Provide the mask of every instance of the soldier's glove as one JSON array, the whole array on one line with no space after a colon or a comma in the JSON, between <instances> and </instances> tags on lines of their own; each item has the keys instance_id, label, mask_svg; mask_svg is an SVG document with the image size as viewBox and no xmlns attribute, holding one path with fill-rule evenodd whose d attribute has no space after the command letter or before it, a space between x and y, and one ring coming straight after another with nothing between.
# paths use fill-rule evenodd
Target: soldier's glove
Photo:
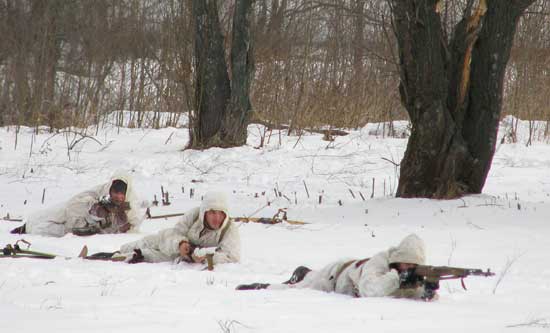
<instances>
[{"instance_id":1,"label":"soldier's glove","mask_svg":"<svg viewBox=\"0 0 550 333\"><path fill-rule=\"evenodd\" d=\"M106 206L112 205L111 197L109 195L105 195L105 196L100 197L99 202L101 205Z\"/></svg>"},{"instance_id":2,"label":"soldier's glove","mask_svg":"<svg viewBox=\"0 0 550 333\"><path fill-rule=\"evenodd\" d=\"M436 294L438 289L439 289L439 283L438 281L436 282L425 282L424 285L424 292L422 296L422 299L428 301L433 299Z\"/></svg>"},{"instance_id":3,"label":"soldier's glove","mask_svg":"<svg viewBox=\"0 0 550 333\"><path fill-rule=\"evenodd\" d=\"M110 226L111 223L109 217L109 212L105 205L100 201L92 205L88 212L88 215L84 219L88 225L97 225L100 230L106 227Z\"/></svg>"},{"instance_id":4,"label":"soldier's glove","mask_svg":"<svg viewBox=\"0 0 550 333\"><path fill-rule=\"evenodd\" d=\"M189 249L186 255L181 255L173 262L176 264L178 264L182 262L191 263L195 263L195 262L192 257L192 255L196 248L198 248L199 247L195 244L191 242L186 241L189 245L188 244Z\"/></svg>"},{"instance_id":5,"label":"soldier's glove","mask_svg":"<svg viewBox=\"0 0 550 333\"><path fill-rule=\"evenodd\" d=\"M106 220L106 218L101 217L90 214L88 214L85 218L84 216L84 220L86 223L86 227L91 226L96 226L100 229L107 223Z\"/></svg>"},{"instance_id":6,"label":"soldier's glove","mask_svg":"<svg viewBox=\"0 0 550 333\"><path fill-rule=\"evenodd\" d=\"M144 258L145 259L142 253L141 249L134 249L134 251L131 258L128 261L127 259L127 263L132 264L134 264L144 262Z\"/></svg>"},{"instance_id":7,"label":"soldier's glove","mask_svg":"<svg viewBox=\"0 0 550 333\"><path fill-rule=\"evenodd\" d=\"M421 282L423 279L423 277L416 274L415 272L415 268L410 268L410 269L400 272L399 275L400 288L404 289L405 288L413 288L418 287L418 282Z\"/></svg>"}]
</instances>

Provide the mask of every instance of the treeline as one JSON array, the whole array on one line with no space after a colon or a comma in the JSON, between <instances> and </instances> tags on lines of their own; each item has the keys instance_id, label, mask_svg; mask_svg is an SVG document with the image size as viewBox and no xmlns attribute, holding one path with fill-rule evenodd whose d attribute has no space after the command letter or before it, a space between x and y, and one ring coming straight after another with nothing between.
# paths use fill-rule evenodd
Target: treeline
<instances>
[{"instance_id":1,"label":"treeline","mask_svg":"<svg viewBox=\"0 0 550 333\"><path fill-rule=\"evenodd\" d=\"M52 129L101 123L112 110L132 110L134 117L126 124L121 116L118 125L141 127L152 122L156 127L174 126L182 114L193 112L194 99L194 20L189 0L0 0L0 125L48 126ZM284 124L294 129L323 126L358 127L368 122L406 119L407 115L400 103L398 61L389 5L385 0L255 0L252 26L256 73L250 93L254 112L253 120L279 125ZM550 93L550 0L538 0L520 22L506 78L504 112L525 119L550 120L548 101ZM441 1L445 26L453 27L470 0ZM232 1L220 1L220 17L228 50L230 41ZM161 112L169 112L173 115L167 118L159 116Z\"/></svg>"}]
</instances>

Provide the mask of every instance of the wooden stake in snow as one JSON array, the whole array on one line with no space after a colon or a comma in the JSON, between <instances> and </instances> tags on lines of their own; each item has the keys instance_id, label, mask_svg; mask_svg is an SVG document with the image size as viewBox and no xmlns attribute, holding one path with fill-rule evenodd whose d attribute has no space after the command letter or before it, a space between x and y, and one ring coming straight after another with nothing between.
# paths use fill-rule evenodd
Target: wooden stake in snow
<instances>
[{"instance_id":1,"label":"wooden stake in snow","mask_svg":"<svg viewBox=\"0 0 550 333\"><path fill-rule=\"evenodd\" d=\"M310 197L307 185L306 184L305 180L303 180L303 182L308 199L309 197L310 199Z\"/></svg>"},{"instance_id":2,"label":"wooden stake in snow","mask_svg":"<svg viewBox=\"0 0 550 333\"><path fill-rule=\"evenodd\" d=\"M165 192L164 195L164 197L162 201L164 206L169 205L171 204L169 200L169 192Z\"/></svg>"},{"instance_id":3,"label":"wooden stake in snow","mask_svg":"<svg viewBox=\"0 0 550 333\"><path fill-rule=\"evenodd\" d=\"M44 187L43 191L41 203L44 204L45 200L45 194L46 190Z\"/></svg>"}]
</instances>

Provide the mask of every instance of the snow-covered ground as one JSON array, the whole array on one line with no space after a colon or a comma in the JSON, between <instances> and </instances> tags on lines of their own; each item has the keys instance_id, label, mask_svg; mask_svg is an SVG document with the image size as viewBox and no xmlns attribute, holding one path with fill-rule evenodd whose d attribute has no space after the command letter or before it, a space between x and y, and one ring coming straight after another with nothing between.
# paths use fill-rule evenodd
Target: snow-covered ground
<instances>
[{"instance_id":1,"label":"snow-covered ground","mask_svg":"<svg viewBox=\"0 0 550 333\"><path fill-rule=\"evenodd\" d=\"M212 189L227 191L233 216L273 216L279 208L287 208L289 219L309 222L303 226L287 225L240 224L243 260L238 264L219 265L211 272L184 264L128 264L57 258L53 260L0 259L0 332L29 332L251 332L549 332L550 323L550 145L539 141L526 148L522 123L518 144L499 144L483 194L450 201L393 198L399 173L390 161L400 162L407 139L382 138L375 123L328 143L319 135L290 136L276 131L265 137L264 146L259 148L263 128L250 125L248 146L231 149L211 149L204 151L181 151L188 139L187 129L166 128L158 130L108 127L88 130L85 137L69 132L54 135L46 132L34 135L32 129L22 128L16 137L14 128L0 128L0 216L20 217L63 201L80 191L107 180L116 169L130 170L141 198L152 201L155 193L160 200L161 186L171 194L172 206L152 207L152 214L181 212L198 205L202 194ZM297 265L319 268L335 259L368 257L399 242L405 236L413 232L426 240L429 264L491 269L497 273L493 278L473 277L464 280L469 290L463 290L458 280L442 282L439 301L429 303L387 298L355 298L309 290L237 292L233 289L240 283L285 281ZM58 239L24 234L32 249L74 257L86 243L92 252L116 250L120 245L173 225L178 218L163 220L145 220L139 234L100 235L83 238L70 235ZM21 223L0 221L0 246L22 238L7 232ZM406 123L396 123L397 128L404 131Z\"/></svg>"}]
</instances>

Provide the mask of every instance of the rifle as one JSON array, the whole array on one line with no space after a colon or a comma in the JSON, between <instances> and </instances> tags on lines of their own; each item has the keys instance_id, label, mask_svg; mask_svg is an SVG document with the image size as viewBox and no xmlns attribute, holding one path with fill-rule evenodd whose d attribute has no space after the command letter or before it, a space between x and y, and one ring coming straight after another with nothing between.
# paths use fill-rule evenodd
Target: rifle
<instances>
[{"instance_id":1,"label":"rifle","mask_svg":"<svg viewBox=\"0 0 550 333\"><path fill-rule=\"evenodd\" d=\"M291 220L286 219L286 214L281 218L278 213L273 217L259 217L261 218L255 217L230 217L230 221L235 222L250 223L275 224L285 222L289 224L298 225L302 225L309 224L306 222ZM150 210L151 209L147 208L146 213L146 219L158 219L176 217L185 215L185 213L176 213L161 215L152 215Z\"/></svg>"},{"instance_id":2,"label":"rifle","mask_svg":"<svg viewBox=\"0 0 550 333\"><path fill-rule=\"evenodd\" d=\"M193 250L193 255L200 257L206 257L207 263L207 269L211 271L214 269L213 258L214 253L215 253L218 248L216 247L205 247L201 248L197 247Z\"/></svg>"},{"instance_id":3,"label":"rifle","mask_svg":"<svg viewBox=\"0 0 550 333\"><path fill-rule=\"evenodd\" d=\"M27 258L48 259L53 259L58 255L47 253L28 250L31 244L23 239L16 241L15 245L7 244L4 248L0 249L0 258ZM27 249L23 249L19 246L19 242L25 243L27 245Z\"/></svg>"},{"instance_id":4,"label":"rifle","mask_svg":"<svg viewBox=\"0 0 550 333\"><path fill-rule=\"evenodd\" d=\"M183 216L186 214L184 213L176 213L161 215L152 215L150 210L148 207L146 210L146 218L149 219L157 219L174 217Z\"/></svg>"},{"instance_id":5,"label":"rifle","mask_svg":"<svg viewBox=\"0 0 550 333\"><path fill-rule=\"evenodd\" d=\"M464 283L464 278L470 276L482 276L487 277L496 275L488 269L485 272L481 269L477 269L463 268L443 266L439 266L419 265L414 270L414 274L418 276L424 277L423 281L435 283L441 280L458 279L462 280L461 281L462 286L466 291L467 289Z\"/></svg>"},{"instance_id":6,"label":"rifle","mask_svg":"<svg viewBox=\"0 0 550 333\"><path fill-rule=\"evenodd\" d=\"M456 267L439 266L419 265L409 269L400 273L400 288L403 289L424 287L424 294L421 298L428 300L433 298L437 289L439 289L439 281L441 280L460 279L462 287L467 290L464 282L464 278L470 276L486 276L484 277L494 276L495 274L488 269L484 271L481 269L460 268Z\"/></svg>"}]
</instances>

